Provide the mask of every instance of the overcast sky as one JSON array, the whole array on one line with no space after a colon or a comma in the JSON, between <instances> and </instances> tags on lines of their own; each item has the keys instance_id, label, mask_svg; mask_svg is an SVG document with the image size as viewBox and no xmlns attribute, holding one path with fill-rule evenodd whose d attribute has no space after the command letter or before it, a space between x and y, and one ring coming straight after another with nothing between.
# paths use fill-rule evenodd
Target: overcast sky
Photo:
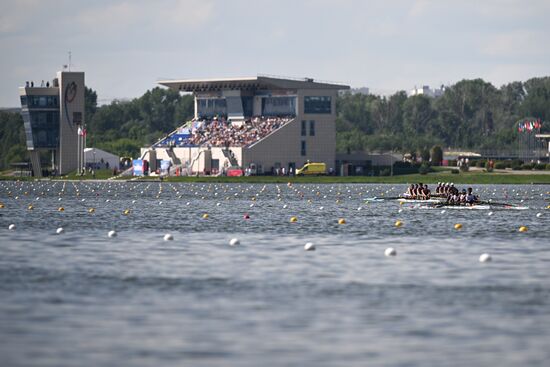
<instances>
[{"instance_id":1,"label":"overcast sky","mask_svg":"<svg viewBox=\"0 0 550 367\"><path fill-rule=\"evenodd\" d=\"M100 101L106 102L114 98L130 98L140 96L160 79L253 76L259 73L343 82L355 87L367 86L376 92L382 93L424 85L436 86L479 77L499 86L510 81L550 75L550 1L484 1L413 1L277 0L273 1L157 0L114 1L52 0L0 0L0 107L18 106L18 88L27 80L49 80L68 62L68 51L72 51L73 69L86 71L86 84L97 91Z\"/></svg>"}]
</instances>

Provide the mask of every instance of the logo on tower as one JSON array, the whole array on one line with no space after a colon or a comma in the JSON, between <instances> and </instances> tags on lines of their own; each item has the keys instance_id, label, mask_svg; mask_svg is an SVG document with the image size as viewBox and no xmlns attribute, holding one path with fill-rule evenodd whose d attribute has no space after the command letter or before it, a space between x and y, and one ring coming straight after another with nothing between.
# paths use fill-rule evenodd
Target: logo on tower
<instances>
[{"instance_id":1,"label":"logo on tower","mask_svg":"<svg viewBox=\"0 0 550 367\"><path fill-rule=\"evenodd\" d=\"M68 83L65 90L65 102L67 103L71 103L74 99L76 97L77 91L77 84L73 81L69 83Z\"/></svg>"}]
</instances>

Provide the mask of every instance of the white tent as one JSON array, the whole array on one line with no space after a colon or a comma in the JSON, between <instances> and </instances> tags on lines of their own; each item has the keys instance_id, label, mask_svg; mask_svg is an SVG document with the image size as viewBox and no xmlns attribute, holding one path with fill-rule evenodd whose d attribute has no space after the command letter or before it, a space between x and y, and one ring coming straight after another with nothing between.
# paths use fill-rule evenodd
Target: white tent
<instances>
[{"instance_id":1,"label":"white tent","mask_svg":"<svg viewBox=\"0 0 550 367\"><path fill-rule=\"evenodd\" d=\"M95 166L99 169L108 168L112 169L116 167L118 169L119 165L120 157L113 154L100 149L94 148L85 148L84 151L86 167Z\"/></svg>"}]
</instances>

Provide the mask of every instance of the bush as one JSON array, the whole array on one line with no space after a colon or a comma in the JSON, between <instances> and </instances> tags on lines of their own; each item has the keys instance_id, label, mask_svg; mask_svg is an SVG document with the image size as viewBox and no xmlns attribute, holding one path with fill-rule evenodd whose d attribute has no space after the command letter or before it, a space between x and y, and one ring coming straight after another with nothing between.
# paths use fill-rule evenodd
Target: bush
<instances>
[{"instance_id":1,"label":"bush","mask_svg":"<svg viewBox=\"0 0 550 367\"><path fill-rule=\"evenodd\" d=\"M526 163L521 166L521 168L524 170L532 170L534 168L534 164L532 163Z\"/></svg>"},{"instance_id":2,"label":"bush","mask_svg":"<svg viewBox=\"0 0 550 367\"><path fill-rule=\"evenodd\" d=\"M459 174L459 170L457 169L452 169L451 172L453 174Z\"/></svg>"},{"instance_id":3,"label":"bush","mask_svg":"<svg viewBox=\"0 0 550 367\"><path fill-rule=\"evenodd\" d=\"M426 163L422 163L418 171L419 171L420 174L425 175L431 171L431 170L430 166Z\"/></svg>"},{"instance_id":4,"label":"bush","mask_svg":"<svg viewBox=\"0 0 550 367\"><path fill-rule=\"evenodd\" d=\"M522 170L522 166L520 165L513 165L511 166L512 170Z\"/></svg>"},{"instance_id":5,"label":"bush","mask_svg":"<svg viewBox=\"0 0 550 367\"><path fill-rule=\"evenodd\" d=\"M542 163L538 163L534 165L534 169L539 170L544 170L546 168L546 164Z\"/></svg>"},{"instance_id":6,"label":"bush","mask_svg":"<svg viewBox=\"0 0 550 367\"><path fill-rule=\"evenodd\" d=\"M550 163L549 163L547 164L546 165L546 170L550 170Z\"/></svg>"},{"instance_id":7,"label":"bush","mask_svg":"<svg viewBox=\"0 0 550 367\"><path fill-rule=\"evenodd\" d=\"M389 168L384 168L381 170L380 171L379 175L382 176L390 176L391 172Z\"/></svg>"},{"instance_id":8,"label":"bush","mask_svg":"<svg viewBox=\"0 0 550 367\"><path fill-rule=\"evenodd\" d=\"M486 168L488 163L488 161L486 160L479 160L478 163L478 167L482 167Z\"/></svg>"},{"instance_id":9,"label":"bush","mask_svg":"<svg viewBox=\"0 0 550 367\"><path fill-rule=\"evenodd\" d=\"M496 162L494 167L496 168L494 169L503 169L507 168L507 164L505 162L499 161L497 162Z\"/></svg>"}]
</instances>

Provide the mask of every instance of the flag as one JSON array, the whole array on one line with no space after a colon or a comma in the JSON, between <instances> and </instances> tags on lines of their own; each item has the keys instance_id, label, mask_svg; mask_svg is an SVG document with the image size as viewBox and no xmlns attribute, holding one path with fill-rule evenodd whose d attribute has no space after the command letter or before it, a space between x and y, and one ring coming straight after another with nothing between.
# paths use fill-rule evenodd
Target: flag
<instances>
[{"instance_id":1,"label":"flag","mask_svg":"<svg viewBox=\"0 0 550 367\"><path fill-rule=\"evenodd\" d=\"M82 134L81 135L85 137L86 137L87 133L87 131L85 127L82 131Z\"/></svg>"},{"instance_id":2,"label":"flag","mask_svg":"<svg viewBox=\"0 0 550 367\"><path fill-rule=\"evenodd\" d=\"M82 136L83 132L84 131L80 128L82 127L79 127L77 133L79 136Z\"/></svg>"}]
</instances>

